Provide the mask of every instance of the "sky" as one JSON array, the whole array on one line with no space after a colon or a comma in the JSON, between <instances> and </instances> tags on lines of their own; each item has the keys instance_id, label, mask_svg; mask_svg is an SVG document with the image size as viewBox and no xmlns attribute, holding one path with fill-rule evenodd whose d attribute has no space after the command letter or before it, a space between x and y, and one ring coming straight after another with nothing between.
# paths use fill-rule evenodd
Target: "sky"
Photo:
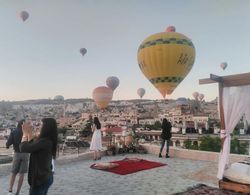
<instances>
[{"instance_id":1,"label":"sky","mask_svg":"<svg viewBox=\"0 0 250 195\"><path fill-rule=\"evenodd\" d=\"M142 73L137 62L137 49L144 39L153 34L164 31L170 25L175 26L177 32L181 33L190 38L195 46L196 54L195 62L191 71L168 98L175 99L180 97L193 98L192 94L195 90L205 95L205 101L211 101L218 96L218 84L199 85L199 79L208 78L210 73L222 76L250 72L250 43L249 39L250 33L250 1L246 0L153 0L44 0L40 1L28 0L0 0L0 101L10 101L19 100L53 98L57 95L62 95L65 99L74 98L92 98L92 91L99 86L105 86L107 77L112 76L117 76L121 83L114 92L113 100L138 99L137 88L144 88L146 92L143 98L148 99L162 99L161 95ZM29 18L24 22L18 17L18 13L24 10L30 14ZM228 67L223 71L220 67L221 62L228 62ZM79 53L80 48L87 48L87 54L83 56Z\"/></svg>"}]
</instances>

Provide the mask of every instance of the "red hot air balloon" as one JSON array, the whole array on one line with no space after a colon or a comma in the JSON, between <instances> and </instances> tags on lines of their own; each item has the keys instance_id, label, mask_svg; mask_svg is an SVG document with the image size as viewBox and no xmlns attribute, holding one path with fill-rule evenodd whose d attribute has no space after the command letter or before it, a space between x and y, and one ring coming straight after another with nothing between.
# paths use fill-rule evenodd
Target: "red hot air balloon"
<instances>
[{"instance_id":1,"label":"red hot air balloon","mask_svg":"<svg viewBox=\"0 0 250 195\"><path fill-rule=\"evenodd\" d=\"M174 26L168 26L166 30L166 32L175 32L176 30Z\"/></svg>"},{"instance_id":2,"label":"red hot air balloon","mask_svg":"<svg viewBox=\"0 0 250 195\"><path fill-rule=\"evenodd\" d=\"M118 78L114 76L111 76L107 78L106 81L106 85L114 91L119 85L119 79Z\"/></svg>"},{"instance_id":3,"label":"red hot air balloon","mask_svg":"<svg viewBox=\"0 0 250 195\"><path fill-rule=\"evenodd\" d=\"M220 66L224 71L227 67L229 65L225 62L224 62L220 64Z\"/></svg>"},{"instance_id":4,"label":"red hot air balloon","mask_svg":"<svg viewBox=\"0 0 250 195\"><path fill-rule=\"evenodd\" d=\"M83 56L87 53L87 49L85 48L81 48L80 51L81 55Z\"/></svg>"},{"instance_id":5,"label":"red hot air balloon","mask_svg":"<svg viewBox=\"0 0 250 195\"><path fill-rule=\"evenodd\" d=\"M141 99L143 97L145 93L145 89L143 88L139 88L137 91L137 93L140 97Z\"/></svg>"},{"instance_id":6,"label":"red hot air balloon","mask_svg":"<svg viewBox=\"0 0 250 195\"><path fill-rule=\"evenodd\" d=\"M20 19L21 18L23 22L27 20L29 16L29 13L26 11L21 11L19 14Z\"/></svg>"},{"instance_id":7,"label":"red hot air balloon","mask_svg":"<svg viewBox=\"0 0 250 195\"><path fill-rule=\"evenodd\" d=\"M96 88L93 90L93 98L97 106L101 109L105 109L108 105L110 101L111 101L113 96L113 92L111 88L105 86L101 86Z\"/></svg>"}]
</instances>

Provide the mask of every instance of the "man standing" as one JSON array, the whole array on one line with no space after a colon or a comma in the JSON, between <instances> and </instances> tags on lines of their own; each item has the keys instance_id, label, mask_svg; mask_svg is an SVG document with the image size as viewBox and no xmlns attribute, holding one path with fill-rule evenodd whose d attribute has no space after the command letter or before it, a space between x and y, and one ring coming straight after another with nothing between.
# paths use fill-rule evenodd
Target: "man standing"
<instances>
[{"instance_id":1,"label":"man standing","mask_svg":"<svg viewBox=\"0 0 250 195\"><path fill-rule=\"evenodd\" d=\"M18 195L21 189L22 183L23 185L24 174L27 173L28 165L29 154L27 153L21 153L19 149L19 145L21 142L23 133L22 132L22 125L24 122L24 120L20 120L22 121L19 121L16 129L12 131L6 143L6 148L8 148L12 145L13 145L14 153L12 165L12 173L10 178L9 191L9 195L14 194L12 193L13 187L17 173L19 173L19 179L18 181L16 195Z\"/></svg>"}]
</instances>

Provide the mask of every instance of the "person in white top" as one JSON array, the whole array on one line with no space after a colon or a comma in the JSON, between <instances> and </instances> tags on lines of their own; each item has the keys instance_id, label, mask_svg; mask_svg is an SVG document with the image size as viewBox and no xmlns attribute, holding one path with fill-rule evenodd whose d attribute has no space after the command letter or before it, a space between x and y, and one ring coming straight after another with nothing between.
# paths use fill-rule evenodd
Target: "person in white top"
<instances>
[{"instance_id":1,"label":"person in white top","mask_svg":"<svg viewBox=\"0 0 250 195\"><path fill-rule=\"evenodd\" d=\"M99 121L98 117L94 117L94 119L92 127L92 131L93 133L91 142L90 146L90 150L93 150L94 152L94 160L99 160L101 159L101 155L100 150L102 149L102 145L101 130L101 123Z\"/></svg>"}]
</instances>

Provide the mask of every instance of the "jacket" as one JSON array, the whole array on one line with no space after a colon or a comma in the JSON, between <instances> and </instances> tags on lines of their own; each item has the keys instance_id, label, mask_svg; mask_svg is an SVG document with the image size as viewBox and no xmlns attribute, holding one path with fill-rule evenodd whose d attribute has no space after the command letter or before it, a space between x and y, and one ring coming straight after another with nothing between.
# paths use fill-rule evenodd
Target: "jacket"
<instances>
[{"instance_id":1,"label":"jacket","mask_svg":"<svg viewBox=\"0 0 250 195\"><path fill-rule=\"evenodd\" d=\"M161 137L162 139L169 140L172 136L171 130L172 126L170 122L168 121L166 126L162 126L162 130Z\"/></svg>"},{"instance_id":2,"label":"jacket","mask_svg":"<svg viewBox=\"0 0 250 195\"><path fill-rule=\"evenodd\" d=\"M20 150L23 152L31 153L30 156L29 166L28 175L28 182L30 186L37 186L42 184L45 183L52 174L51 165L52 167L52 141L48 139L44 138L40 138L34 141L32 139L29 143L28 141L20 143Z\"/></svg>"},{"instance_id":3,"label":"jacket","mask_svg":"<svg viewBox=\"0 0 250 195\"><path fill-rule=\"evenodd\" d=\"M20 152L19 145L21 142L22 136L23 134L21 129L16 129L14 130L10 133L10 135L6 143L6 148L9 148L12 144L13 146L14 152L20 153L18 152Z\"/></svg>"}]
</instances>

